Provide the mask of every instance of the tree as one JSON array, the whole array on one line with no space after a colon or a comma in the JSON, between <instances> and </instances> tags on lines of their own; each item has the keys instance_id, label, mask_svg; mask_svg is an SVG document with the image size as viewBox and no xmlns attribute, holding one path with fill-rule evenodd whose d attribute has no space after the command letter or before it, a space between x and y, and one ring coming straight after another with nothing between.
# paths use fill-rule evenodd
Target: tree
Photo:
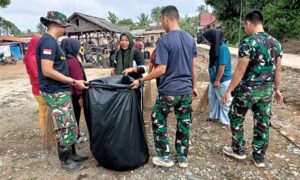
<instances>
[{"instance_id":1,"label":"tree","mask_svg":"<svg viewBox=\"0 0 300 180\"><path fill-rule=\"evenodd\" d=\"M274 1L266 0L253 0L249 1L243 0L243 15L249 10L254 8L262 10L264 17L264 27L266 31L276 38L280 40L285 38L300 39L300 10L300 0L292 0L287 3L285 0L272 0ZM212 6L217 16L218 21L220 21L225 28L225 36L232 42L238 42L238 36L240 20L240 8L241 0L229 0L225 1L217 0L205 0L206 4ZM242 37L243 39L246 35L242 30Z\"/></svg>"},{"instance_id":2,"label":"tree","mask_svg":"<svg viewBox=\"0 0 300 180\"><path fill-rule=\"evenodd\" d=\"M36 29L39 34L43 34L46 33L46 27L41 23L39 23L36 27Z\"/></svg>"},{"instance_id":3,"label":"tree","mask_svg":"<svg viewBox=\"0 0 300 180\"><path fill-rule=\"evenodd\" d=\"M300 39L300 10L299 12L300 6L300 0L296 0L290 1L287 3L283 0L275 0L275 2L272 1L265 6L263 7L264 21L266 31L272 35L273 36L279 39L286 39L284 38L293 39Z\"/></svg>"},{"instance_id":4,"label":"tree","mask_svg":"<svg viewBox=\"0 0 300 180\"><path fill-rule=\"evenodd\" d=\"M225 36L229 41L233 43L238 42L239 38L240 20L240 4L241 0L230 0L226 1L214 0L205 0L206 4L212 6L219 22L224 26L225 30ZM243 30L242 32L241 30L241 38L244 38L246 35ZM252 0L255 1L259 1L257 0Z\"/></svg>"},{"instance_id":5,"label":"tree","mask_svg":"<svg viewBox=\"0 0 300 180\"><path fill-rule=\"evenodd\" d=\"M164 7L156 7L152 9L151 12L151 17L154 22L158 25L160 24L162 18L162 14L161 13Z\"/></svg>"},{"instance_id":6,"label":"tree","mask_svg":"<svg viewBox=\"0 0 300 180\"><path fill-rule=\"evenodd\" d=\"M202 5L198 6L196 11L200 14L205 12L209 12L208 9L207 5Z\"/></svg>"},{"instance_id":7,"label":"tree","mask_svg":"<svg viewBox=\"0 0 300 180\"><path fill-rule=\"evenodd\" d=\"M186 31L192 36L194 37L197 31L197 28L199 24L199 20L198 16L188 17L186 14L184 18L180 18L180 23L181 29L185 30Z\"/></svg>"},{"instance_id":8,"label":"tree","mask_svg":"<svg viewBox=\"0 0 300 180\"><path fill-rule=\"evenodd\" d=\"M0 17L0 21L1 25L0 27L2 27L2 33L0 28L0 34L9 35L20 36L21 34L21 30L19 29L18 28L15 24L2 18L3 17Z\"/></svg>"},{"instance_id":9,"label":"tree","mask_svg":"<svg viewBox=\"0 0 300 180\"><path fill-rule=\"evenodd\" d=\"M119 20L117 23L117 25L122 26L130 26L130 28L131 30L136 29L138 29L138 26L134 23L132 19L128 18L126 18Z\"/></svg>"},{"instance_id":10,"label":"tree","mask_svg":"<svg viewBox=\"0 0 300 180\"><path fill-rule=\"evenodd\" d=\"M10 0L0 0L0 7L5 8L10 4Z\"/></svg>"},{"instance_id":11,"label":"tree","mask_svg":"<svg viewBox=\"0 0 300 180\"><path fill-rule=\"evenodd\" d=\"M139 24L138 22L139 28L142 28L147 29L149 26L151 22L148 16L149 15L147 15L144 13L143 13L138 17L139 21Z\"/></svg>"},{"instance_id":12,"label":"tree","mask_svg":"<svg viewBox=\"0 0 300 180\"><path fill-rule=\"evenodd\" d=\"M110 11L108 11L108 17L107 17L109 21L113 23L114 24L116 24L117 23L119 19L116 15L116 14Z\"/></svg>"}]
</instances>

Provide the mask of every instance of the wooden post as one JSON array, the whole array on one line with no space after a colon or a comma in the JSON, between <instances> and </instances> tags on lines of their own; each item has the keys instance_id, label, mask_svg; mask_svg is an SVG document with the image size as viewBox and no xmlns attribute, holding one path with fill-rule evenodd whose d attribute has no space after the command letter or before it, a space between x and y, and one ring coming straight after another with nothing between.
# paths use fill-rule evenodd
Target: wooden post
<instances>
[{"instance_id":1,"label":"wooden post","mask_svg":"<svg viewBox=\"0 0 300 180\"><path fill-rule=\"evenodd\" d=\"M22 61L24 58L25 53L22 46L24 45L21 43L19 43L20 49L21 49L22 57Z\"/></svg>"},{"instance_id":2,"label":"wooden post","mask_svg":"<svg viewBox=\"0 0 300 180\"><path fill-rule=\"evenodd\" d=\"M97 46L100 46L99 37L98 31L97 33L96 31L97 37Z\"/></svg>"}]
</instances>

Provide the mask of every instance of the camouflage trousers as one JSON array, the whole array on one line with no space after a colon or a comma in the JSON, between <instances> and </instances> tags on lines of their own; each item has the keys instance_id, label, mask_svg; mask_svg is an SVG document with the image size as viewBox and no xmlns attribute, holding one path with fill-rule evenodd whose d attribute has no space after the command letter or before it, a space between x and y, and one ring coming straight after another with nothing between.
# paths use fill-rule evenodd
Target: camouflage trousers
<instances>
[{"instance_id":1,"label":"camouflage trousers","mask_svg":"<svg viewBox=\"0 0 300 180\"><path fill-rule=\"evenodd\" d=\"M244 151L245 146L246 142L244 138L244 131L243 126L246 114L249 108L253 113L254 124L253 131L253 139L252 144L253 152L252 154L255 159L264 159L268 147L269 141L269 131L271 114L272 104L272 100L273 86L265 86L261 85L253 87L242 86L238 87L233 97L233 101L230 110L229 115L232 134L232 147L234 152L239 152Z\"/></svg>"},{"instance_id":2,"label":"camouflage trousers","mask_svg":"<svg viewBox=\"0 0 300 180\"><path fill-rule=\"evenodd\" d=\"M51 111L54 123L56 126L56 128L58 144L63 147L68 147L71 145L76 143L78 134L78 128L75 120L75 116L73 108L71 99L70 94L69 92L49 93L43 93L42 91L42 95L44 100Z\"/></svg>"},{"instance_id":3,"label":"camouflage trousers","mask_svg":"<svg viewBox=\"0 0 300 180\"><path fill-rule=\"evenodd\" d=\"M167 120L168 114L174 110L177 120L177 124L176 139L175 144L178 157L187 157L188 153L189 145L190 125L192 116L192 95L186 95L182 96L158 96L155 103L151 117L152 119L152 124L154 139L155 146L157 154L160 157L166 156L170 155L169 141L167 129Z\"/></svg>"}]
</instances>

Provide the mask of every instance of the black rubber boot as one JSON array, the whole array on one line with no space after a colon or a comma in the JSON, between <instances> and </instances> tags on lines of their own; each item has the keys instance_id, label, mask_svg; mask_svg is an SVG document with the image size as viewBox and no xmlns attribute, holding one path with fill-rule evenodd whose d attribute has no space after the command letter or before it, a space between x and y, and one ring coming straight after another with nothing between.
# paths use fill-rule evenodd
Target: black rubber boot
<instances>
[{"instance_id":1,"label":"black rubber boot","mask_svg":"<svg viewBox=\"0 0 300 180\"><path fill-rule=\"evenodd\" d=\"M82 163L76 162L72 159L72 151L71 147L58 147L58 155L61 162L61 165L62 169L69 171L77 171L82 169L83 167Z\"/></svg>"},{"instance_id":2,"label":"black rubber boot","mask_svg":"<svg viewBox=\"0 0 300 180\"><path fill-rule=\"evenodd\" d=\"M82 163L88 159L88 156L82 156L77 154L76 151L75 145L72 145L72 157L73 161L77 162L81 162Z\"/></svg>"}]
</instances>

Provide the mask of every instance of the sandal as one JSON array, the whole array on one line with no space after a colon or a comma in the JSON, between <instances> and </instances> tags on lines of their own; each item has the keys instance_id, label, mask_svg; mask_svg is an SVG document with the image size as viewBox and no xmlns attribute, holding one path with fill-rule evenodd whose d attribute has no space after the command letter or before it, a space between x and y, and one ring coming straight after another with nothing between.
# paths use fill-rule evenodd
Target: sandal
<instances>
[{"instance_id":1,"label":"sandal","mask_svg":"<svg viewBox=\"0 0 300 180\"><path fill-rule=\"evenodd\" d=\"M210 118L207 118L205 121L209 122L214 121Z\"/></svg>"}]
</instances>

